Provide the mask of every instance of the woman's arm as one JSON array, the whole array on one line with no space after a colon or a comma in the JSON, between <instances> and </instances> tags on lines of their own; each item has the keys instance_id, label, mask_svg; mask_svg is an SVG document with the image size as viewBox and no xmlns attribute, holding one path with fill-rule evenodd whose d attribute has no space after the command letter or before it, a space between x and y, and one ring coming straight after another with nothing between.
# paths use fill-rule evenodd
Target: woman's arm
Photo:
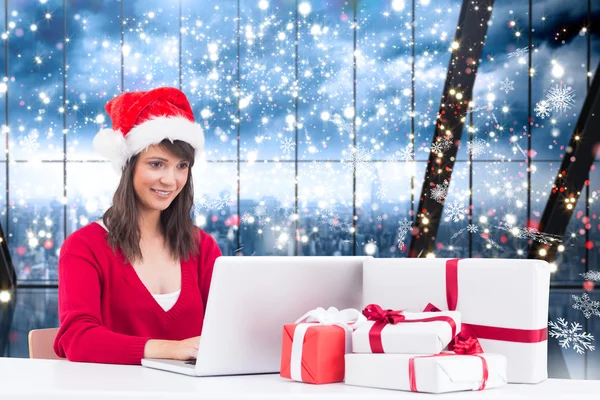
<instances>
[{"instance_id":1,"label":"woman's arm","mask_svg":"<svg viewBox=\"0 0 600 400\"><path fill-rule=\"evenodd\" d=\"M101 293L101 272L92 257L88 257L84 255L74 255L64 251L61 255L59 261L59 310L60 328L54 343L54 349L56 354L61 357L65 357L71 361L119 364L140 364L146 344L151 339L147 337L136 337L113 332L103 326L100 309Z\"/></svg>"}]
</instances>

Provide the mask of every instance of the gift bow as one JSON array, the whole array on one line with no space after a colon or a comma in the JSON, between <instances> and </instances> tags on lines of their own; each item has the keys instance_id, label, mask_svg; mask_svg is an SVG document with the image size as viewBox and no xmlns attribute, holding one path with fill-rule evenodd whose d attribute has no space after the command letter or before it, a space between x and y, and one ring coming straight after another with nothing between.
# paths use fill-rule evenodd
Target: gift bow
<instances>
[{"instance_id":1,"label":"gift bow","mask_svg":"<svg viewBox=\"0 0 600 400\"><path fill-rule=\"evenodd\" d=\"M347 309L339 310L334 307L330 307L326 310L319 306L318 308L311 310L296 320L296 324L304 322L317 322L324 325L336 325L344 327L349 326L348 324L353 323L353 327L357 327L360 324L366 322L366 318L362 315L360 311L356 309Z\"/></svg>"},{"instance_id":2,"label":"gift bow","mask_svg":"<svg viewBox=\"0 0 600 400\"><path fill-rule=\"evenodd\" d=\"M461 326L461 330L458 334L448 345L448 350L454 351L454 353L459 354L473 355L474 354L484 353L482 348L476 335L468 325L463 323ZM441 309L430 303L425 307L424 312L441 312Z\"/></svg>"},{"instance_id":3,"label":"gift bow","mask_svg":"<svg viewBox=\"0 0 600 400\"><path fill-rule=\"evenodd\" d=\"M369 331L369 341L372 353L384 353L384 350L382 340L382 332L386 325L391 324L393 325L401 322L406 323L430 322L439 321L443 321L449 324L452 331L452 337L454 337L456 333L456 323L451 317L445 316L407 320L405 315L402 314L404 310L399 310L395 311L390 309L384 310L378 304L369 304L364 308L363 313L367 318L369 320L375 322Z\"/></svg>"},{"instance_id":4,"label":"gift bow","mask_svg":"<svg viewBox=\"0 0 600 400\"><path fill-rule=\"evenodd\" d=\"M352 346L352 331L360 325L366 322L366 319L358 309L347 309L339 310L334 307L329 307L326 311L323 307L319 307L309 311L296 320L295 324L297 324L294 330L290 362L290 375L292 380L302 381L302 355L304 339L307 329L316 325L334 325L342 327L345 332L345 353L351 352Z\"/></svg>"},{"instance_id":5,"label":"gift bow","mask_svg":"<svg viewBox=\"0 0 600 400\"><path fill-rule=\"evenodd\" d=\"M403 321L407 318L402 314L403 310L399 310L395 311L390 309L384 310L379 305L375 304L371 304L364 307L363 314L369 321L373 321L388 324L395 324L399 322Z\"/></svg>"}]
</instances>

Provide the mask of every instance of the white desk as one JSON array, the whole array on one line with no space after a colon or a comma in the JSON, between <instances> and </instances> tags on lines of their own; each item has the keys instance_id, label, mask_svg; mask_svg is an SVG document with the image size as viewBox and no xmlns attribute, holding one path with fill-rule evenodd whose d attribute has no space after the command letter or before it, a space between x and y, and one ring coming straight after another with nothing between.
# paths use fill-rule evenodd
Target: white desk
<instances>
[{"instance_id":1,"label":"white desk","mask_svg":"<svg viewBox=\"0 0 600 400\"><path fill-rule=\"evenodd\" d=\"M494 399L498 400L515 399L571 399L575 400L598 399L600 391L600 381L564 380L549 380L537 385L507 385L501 388L475 392L461 392L436 395L355 387L342 384L315 385L292 382L281 378L277 375L263 375L202 378L192 377L149 369L139 366L127 366L75 363L61 361L0 358L0 399L132 399L285 399L367 399L371 400L388 399Z\"/></svg>"}]
</instances>

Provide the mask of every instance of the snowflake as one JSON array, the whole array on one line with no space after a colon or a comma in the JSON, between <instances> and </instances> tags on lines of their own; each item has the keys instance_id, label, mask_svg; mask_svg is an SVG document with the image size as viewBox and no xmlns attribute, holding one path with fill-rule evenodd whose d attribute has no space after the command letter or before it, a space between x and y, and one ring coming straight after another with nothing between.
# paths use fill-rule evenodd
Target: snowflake
<instances>
[{"instance_id":1,"label":"snowflake","mask_svg":"<svg viewBox=\"0 0 600 400\"><path fill-rule=\"evenodd\" d=\"M449 183L447 180L444 180L443 183L436 185L434 188L430 189L431 194L431 198L441 204L443 204L447 194Z\"/></svg>"},{"instance_id":2,"label":"snowflake","mask_svg":"<svg viewBox=\"0 0 600 400\"><path fill-rule=\"evenodd\" d=\"M412 228L412 221L409 220L405 218L405 219L399 222L399 225L397 233L398 235L397 243L399 248L402 249L404 245L404 242L408 233Z\"/></svg>"},{"instance_id":3,"label":"snowflake","mask_svg":"<svg viewBox=\"0 0 600 400\"><path fill-rule=\"evenodd\" d=\"M354 170L358 173L362 171L368 171L371 166L371 153L361 145L359 144L355 147L351 145L348 152L345 151L346 156L341 162L348 168Z\"/></svg>"},{"instance_id":4,"label":"snowflake","mask_svg":"<svg viewBox=\"0 0 600 400\"><path fill-rule=\"evenodd\" d=\"M537 103L536 104L534 110L536 116L542 119L549 117L550 113L550 107L548 103L544 100L541 101Z\"/></svg>"},{"instance_id":5,"label":"snowflake","mask_svg":"<svg viewBox=\"0 0 600 400\"><path fill-rule=\"evenodd\" d=\"M443 151L443 143L441 142L435 142L431 147L431 152L438 153L442 153Z\"/></svg>"},{"instance_id":6,"label":"snowflake","mask_svg":"<svg viewBox=\"0 0 600 400\"><path fill-rule=\"evenodd\" d=\"M404 161L409 162L414 160L414 151L412 146L408 145L401 150L399 156L400 160Z\"/></svg>"},{"instance_id":7,"label":"snowflake","mask_svg":"<svg viewBox=\"0 0 600 400\"><path fill-rule=\"evenodd\" d=\"M345 120L338 114L334 114L333 119L334 124L336 124L341 135L345 133L351 136L354 134L354 127L353 122L350 122Z\"/></svg>"},{"instance_id":8,"label":"snowflake","mask_svg":"<svg viewBox=\"0 0 600 400\"><path fill-rule=\"evenodd\" d=\"M518 49L508 54L508 58L510 58L522 56L528 53L528 46L520 49Z\"/></svg>"},{"instance_id":9,"label":"snowflake","mask_svg":"<svg viewBox=\"0 0 600 400\"><path fill-rule=\"evenodd\" d=\"M20 136L18 137L19 143L26 151L31 152L35 151L39 146L39 143L37 142L38 136L36 133L32 133L26 136Z\"/></svg>"},{"instance_id":10,"label":"snowflake","mask_svg":"<svg viewBox=\"0 0 600 400\"><path fill-rule=\"evenodd\" d=\"M487 146L487 142L485 140L478 138L476 138L471 141L467 142L468 152L471 154L473 158L475 158L481 155L485 152Z\"/></svg>"},{"instance_id":11,"label":"snowflake","mask_svg":"<svg viewBox=\"0 0 600 400\"><path fill-rule=\"evenodd\" d=\"M467 229L469 233L477 233L478 231L478 227L476 225L470 224L469 224L466 229Z\"/></svg>"},{"instance_id":12,"label":"snowflake","mask_svg":"<svg viewBox=\"0 0 600 400\"><path fill-rule=\"evenodd\" d=\"M454 200L450 205L446 207L447 214L446 221L452 220L454 222L458 222L464 219L467 212L464 206L464 203Z\"/></svg>"},{"instance_id":13,"label":"snowflake","mask_svg":"<svg viewBox=\"0 0 600 400\"><path fill-rule=\"evenodd\" d=\"M510 91L514 91L514 81L511 81L507 78L505 78L500 84L500 90L504 91L507 95Z\"/></svg>"},{"instance_id":14,"label":"snowflake","mask_svg":"<svg viewBox=\"0 0 600 400\"><path fill-rule=\"evenodd\" d=\"M549 234L541 232L534 228L526 227L524 228L514 227L510 224L502 223L495 228L509 232L510 232L516 237L522 239L531 240L539 242L543 244L551 244L562 241L562 237L558 235Z\"/></svg>"},{"instance_id":15,"label":"snowflake","mask_svg":"<svg viewBox=\"0 0 600 400\"><path fill-rule=\"evenodd\" d=\"M450 150L454 143L453 142L453 138L449 138L446 137L439 139L434 143L432 144L431 148L431 152L438 153L442 153L446 151Z\"/></svg>"},{"instance_id":16,"label":"snowflake","mask_svg":"<svg viewBox=\"0 0 600 400\"><path fill-rule=\"evenodd\" d=\"M501 251L503 251L502 247L496 242L490 238L486 235L481 235L481 236L484 240L486 242L486 246L488 249L495 248Z\"/></svg>"},{"instance_id":17,"label":"snowflake","mask_svg":"<svg viewBox=\"0 0 600 400\"><path fill-rule=\"evenodd\" d=\"M290 216L290 211L293 211L295 207L294 200L291 198L286 198L286 199L280 202L276 207L275 211L283 210L284 214L286 218Z\"/></svg>"},{"instance_id":18,"label":"snowflake","mask_svg":"<svg viewBox=\"0 0 600 400\"><path fill-rule=\"evenodd\" d=\"M567 321L559 317L557 322L549 321L550 330L549 331L550 336L559 339L560 346L568 349L572 343L574 351L580 354L584 354L586 349L591 351L595 351L595 346L591 344L595 337L589 333L581 332L582 328L579 323L571 323L570 328Z\"/></svg>"},{"instance_id":19,"label":"snowflake","mask_svg":"<svg viewBox=\"0 0 600 400\"><path fill-rule=\"evenodd\" d=\"M376 219L378 222L382 222L383 220L383 216L380 215L376 217Z\"/></svg>"},{"instance_id":20,"label":"snowflake","mask_svg":"<svg viewBox=\"0 0 600 400\"><path fill-rule=\"evenodd\" d=\"M573 300L575 300L575 304L572 305L572 309L581 310L586 318L589 319L593 315L600 317L600 301L595 301L590 299L587 293L583 293L581 297L574 295L572 295Z\"/></svg>"},{"instance_id":21,"label":"snowflake","mask_svg":"<svg viewBox=\"0 0 600 400\"><path fill-rule=\"evenodd\" d=\"M564 112L574 106L574 99L575 95L571 87L561 84L549 89L546 95L546 99L550 106L553 111L560 111Z\"/></svg>"},{"instance_id":22,"label":"snowflake","mask_svg":"<svg viewBox=\"0 0 600 400\"><path fill-rule=\"evenodd\" d=\"M278 236L274 246L274 248L278 250L282 250L286 248L288 245L290 237L287 233L283 233Z\"/></svg>"},{"instance_id":23,"label":"snowflake","mask_svg":"<svg viewBox=\"0 0 600 400\"><path fill-rule=\"evenodd\" d=\"M260 204L255 207L254 208L254 214L257 218L261 219L265 217L266 215L266 207L264 204Z\"/></svg>"},{"instance_id":24,"label":"snowflake","mask_svg":"<svg viewBox=\"0 0 600 400\"><path fill-rule=\"evenodd\" d=\"M585 280L592 281L600 282L600 271L589 271L582 274L580 274Z\"/></svg>"},{"instance_id":25,"label":"snowflake","mask_svg":"<svg viewBox=\"0 0 600 400\"><path fill-rule=\"evenodd\" d=\"M247 212L244 212L242 215L241 219L243 224L247 225L253 222L254 218L251 213Z\"/></svg>"},{"instance_id":26,"label":"snowflake","mask_svg":"<svg viewBox=\"0 0 600 400\"><path fill-rule=\"evenodd\" d=\"M283 151L284 154L289 154L295 147L295 143L293 139L289 138L284 138L284 139L280 141L280 147Z\"/></svg>"},{"instance_id":27,"label":"snowflake","mask_svg":"<svg viewBox=\"0 0 600 400\"><path fill-rule=\"evenodd\" d=\"M378 200L381 200L388 195L388 189L385 183L381 183L380 187L378 188L377 193L376 195Z\"/></svg>"},{"instance_id":28,"label":"snowflake","mask_svg":"<svg viewBox=\"0 0 600 400\"><path fill-rule=\"evenodd\" d=\"M225 208L229 207L232 201L230 194L226 194L222 197L220 197L214 200L211 205L211 208L218 210L227 209Z\"/></svg>"}]
</instances>

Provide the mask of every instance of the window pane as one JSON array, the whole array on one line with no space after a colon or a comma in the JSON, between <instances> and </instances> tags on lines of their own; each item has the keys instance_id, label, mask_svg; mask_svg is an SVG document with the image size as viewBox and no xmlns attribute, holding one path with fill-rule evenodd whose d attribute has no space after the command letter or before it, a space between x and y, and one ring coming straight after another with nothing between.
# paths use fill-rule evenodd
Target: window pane
<instances>
[{"instance_id":1,"label":"window pane","mask_svg":"<svg viewBox=\"0 0 600 400\"><path fill-rule=\"evenodd\" d=\"M10 211L9 248L19 281L51 281L56 282L58 278L57 271L58 251L64 239L63 172L63 163L30 163L15 163L9 166L10 182L9 186L11 207Z\"/></svg>"},{"instance_id":2,"label":"window pane","mask_svg":"<svg viewBox=\"0 0 600 400\"><path fill-rule=\"evenodd\" d=\"M554 284L571 284L574 282L579 282L581 278L579 274L584 272L585 264L585 236L583 220L585 216L585 194L577 204L572 204L575 208L566 230L562 243L565 249L564 252L557 252L556 262L557 270L552 277ZM532 192L531 207L532 211L531 220L532 227L537 228L546 206L561 162L547 163L537 162L532 165ZM559 206L566 207L565 197L558 198Z\"/></svg>"},{"instance_id":3,"label":"window pane","mask_svg":"<svg viewBox=\"0 0 600 400\"><path fill-rule=\"evenodd\" d=\"M411 108L412 92L411 83L412 73L411 68L412 46L411 14L408 10L396 11L389 8L389 3L373 2L363 2L359 11L359 17L357 69L358 77L357 92L358 123L357 136L359 141L370 150L372 159L396 161L411 161L412 149L409 145L411 129Z\"/></svg>"},{"instance_id":4,"label":"window pane","mask_svg":"<svg viewBox=\"0 0 600 400\"><path fill-rule=\"evenodd\" d=\"M532 107L534 111L534 125L532 131L532 145L538 160L554 160L561 159L572 135L586 95L587 77L587 39L584 32L574 31L584 27L588 0L575 0L550 5L546 3L534 2L533 17L535 31L534 42L536 49L533 55L533 65L535 73L532 79Z\"/></svg>"},{"instance_id":5,"label":"window pane","mask_svg":"<svg viewBox=\"0 0 600 400\"><path fill-rule=\"evenodd\" d=\"M585 354L578 354L571 344L568 348L560 346L559 339L552 337L549 333L548 342L548 372L550 378L585 379ZM549 320L555 324L549 326L549 331L559 331L556 326L559 328L563 326L558 318L562 318L562 323L567 322L570 329L573 323L577 323L582 327L581 331L591 333L596 337L599 337L600 331L589 331L594 328L589 322L595 317L587 320L581 311L573 309L572 305L576 303L572 296L582 296L583 290L579 291L571 291L554 289L551 290L549 308ZM589 359L597 357L595 353L583 348L583 352L586 353ZM598 300L596 293L588 293L593 300Z\"/></svg>"},{"instance_id":6,"label":"window pane","mask_svg":"<svg viewBox=\"0 0 600 400\"><path fill-rule=\"evenodd\" d=\"M2 144L0 152L0 160L5 160L6 158L5 146L6 140L6 114L2 108L0 108L0 140ZM5 104L5 94L8 89L7 82L3 80L0 83L0 104ZM2 4L0 7L0 28L2 32L7 32L7 29L5 25L5 9ZM6 50L7 42L6 40L0 40L0 54L4 55Z\"/></svg>"},{"instance_id":7,"label":"window pane","mask_svg":"<svg viewBox=\"0 0 600 400\"><path fill-rule=\"evenodd\" d=\"M57 289L18 289L15 293L16 301L16 306L8 338L8 345L3 356L25 358L29 357L28 340L29 331L36 329L59 327L58 318L58 296Z\"/></svg>"},{"instance_id":8,"label":"window pane","mask_svg":"<svg viewBox=\"0 0 600 400\"><path fill-rule=\"evenodd\" d=\"M44 3L7 0L9 13L9 48L8 73L9 79L10 141L11 160L45 159L58 160L63 159L63 118L60 110L63 105L63 40L64 34L62 0L50 0Z\"/></svg>"},{"instance_id":9,"label":"window pane","mask_svg":"<svg viewBox=\"0 0 600 400\"><path fill-rule=\"evenodd\" d=\"M473 223L478 231L472 235L473 257L526 258L528 246L527 240L524 236L527 225L527 165L523 162L476 162L473 167Z\"/></svg>"},{"instance_id":10,"label":"window pane","mask_svg":"<svg viewBox=\"0 0 600 400\"><path fill-rule=\"evenodd\" d=\"M261 9L261 3L254 0L241 0L241 30L240 34L241 74L239 99L241 112L241 158L250 160L257 159L294 159L294 150L295 94L298 90L294 88L295 73L294 50L295 52L294 9L294 2L284 1L270 2L267 9Z\"/></svg>"},{"instance_id":11,"label":"window pane","mask_svg":"<svg viewBox=\"0 0 600 400\"><path fill-rule=\"evenodd\" d=\"M215 163L200 163L195 165L192 171L194 181L195 205L193 213L196 225L215 237L223 254L227 256L235 255L237 248L237 237L239 233L239 223L237 197L237 162L217 162Z\"/></svg>"},{"instance_id":12,"label":"window pane","mask_svg":"<svg viewBox=\"0 0 600 400\"><path fill-rule=\"evenodd\" d=\"M450 57L449 48L454 39L462 0L439 0L425 5L421 2L416 2L415 55L415 142L416 160L427 160L429 156L429 150L432 140L439 110Z\"/></svg>"},{"instance_id":13,"label":"window pane","mask_svg":"<svg viewBox=\"0 0 600 400\"><path fill-rule=\"evenodd\" d=\"M0 210L3 210L0 214L0 222L2 225L2 231L5 238L8 237L7 226L7 199L8 193L6 190L6 171L7 165L5 161L0 161L0 173L3 175L0 179L0 190L2 191L0 194Z\"/></svg>"},{"instance_id":14,"label":"window pane","mask_svg":"<svg viewBox=\"0 0 600 400\"><path fill-rule=\"evenodd\" d=\"M102 214L109 208L112 203L112 198L121 177L116 173L108 162L86 162L84 163L67 163L67 170L68 204L67 213L67 235L101 218ZM89 179L94 176L98 179Z\"/></svg>"},{"instance_id":15,"label":"window pane","mask_svg":"<svg viewBox=\"0 0 600 400\"><path fill-rule=\"evenodd\" d=\"M195 0L183 0L182 28L182 88L190 102L197 122L203 125L205 138L206 159L231 160L237 158L237 126L236 122L237 98L234 93L237 83L237 0L221 0L213 6L207 7L212 2L202 2Z\"/></svg>"},{"instance_id":16,"label":"window pane","mask_svg":"<svg viewBox=\"0 0 600 400\"><path fill-rule=\"evenodd\" d=\"M179 13L178 2L157 0L131 0L123 2L125 15L123 52L124 58L124 87L126 91L148 90L162 86L179 87Z\"/></svg>"},{"instance_id":17,"label":"window pane","mask_svg":"<svg viewBox=\"0 0 600 400\"><path fill-rule=\"evenodd\" d=\"M294 211L294 163L274 162L267 163L242 163L240 167L240 188L241 236L244 255L294 255L295 236L293 215Z\"/></svg>"},{"instance_id":18,"label":"window pane","mask_svg":"<svg viewBox=\"0 0 600 400\"><path fill-rule=\"evenodd\" d=\"M318 160L340 159L340 152L352 143L353 127L352 117L353 97L353 42L354 32L352 26L354 22L353 3L327 0L322 2L312 2L312 11L306 16L300 14L299 23L298 68L299 90L298 104L299 126L299 159Z\"/></svg>"},{"instance_id":19,"label":"window pane","mask_svg":"<svg viewBox=\"0 0 600 400\"><path fill-rule=\"evenodd\" d=\"M469 220L469 164L464 161L455 163L451 180L447 190L447 194L444 201L444 207L436 239L435 250L436 257L453 258L460 257L464 258L469 256L469 247L470 233L469 226L475 226L474 222Z\"/></svg>"},{"instance_id":20,"label":"window pane","mask_svg":"<svg viewBox=\"0 0 600 400\"><path fill-rule=\"evenodd\" d=\"M67 57L69 68L67 79L68 88L67 95L67 156L69 160L103 159L92 147L93 138L101 128L111 128L111 121L104 109L106 102L120 93L121 77L121 0L108 0L101 3L96 2L74 1L67 2L67 30L69 41L67 48Z\"/></svg>"},{"instance_id":21,"label":"window pane","mask_svg":"<svg viewBox=\"0 0 600 400\"><path fill-rule=\"evenodd\" d=\"M357 253L369 255L380 258L393 257L406 257L408 250L408 241L411 234L412 218L410 214L411 207L410 196L413 162L373 162L372 167L372 172L371 176L364 174L357 176L357 228L362 240L359 242L357 234Z\"/></svg>"},{"instance_id":22,"label":"window pane","mask_svg":"<svg viewBox=\"0 0 600 400\"><path fill-rule=\"evenodd\" d=\"M589 225L589 238L591 243L586 244L592 248L589 251L589 269L600 272L600 163L596 162L592 167L590 174L590 205L589 220L584 222ZM600 287L600 278L596 283Z\"/></svg>"},{"instance_id":23,"label":"window pane","mask_svg":"<svg viewBox=\"0 0 600 400\"><path fill-rule=\"evenodd\" d=\"M489 26L480 64L477 71L473 97L474 103L474 147L476 159L505 159L522 160L526 158L527 144L528 94L528 29L529 21L528 10L529 4L526 0L519 2L510 2L510 8L503 4L495 5ZM468 132L464 132L465 135L461 141L463 152L458 153L463 160L467 158Z\"/></svg>"},{"instance_id":24,"label":"window pane","mask_svg":"<svg viewBox=\"0 0 600 400\"><path fill-rule=\"evenodd\" d=\"M300 163L298 172L299 214L299 234L303 244L299 255L352 255L353 250L352 235L352 171L341 163L314 161L310 163Z\"/></svg>"}]
</instances>

